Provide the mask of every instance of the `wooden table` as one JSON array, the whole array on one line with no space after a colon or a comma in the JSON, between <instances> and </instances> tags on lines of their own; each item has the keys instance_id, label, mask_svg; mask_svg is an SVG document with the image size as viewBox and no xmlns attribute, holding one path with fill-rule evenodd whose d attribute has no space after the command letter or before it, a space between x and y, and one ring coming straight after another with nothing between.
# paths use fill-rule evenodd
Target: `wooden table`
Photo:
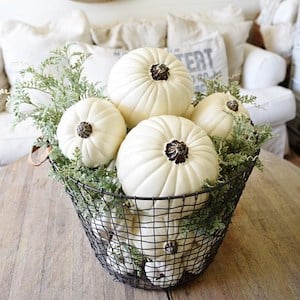
<instances>
[{"instance_id":1,"label":"wooden table","mask_svg":"<svg viewBox=\"0 0 300 300\"><path fill-rule=\"evenodd\" d=\"M169 292L144 291L114 281L104 270L96 259L69 198L63 191L62 186L48 178L48 163L36 168L29 165L25 159L0 169L0 300L71 299L90 300L131 299L155 300L164 299L182 300L201 299L300 299L300 169L288 162L262 151L261 156L264 166L264 173L255 169L248 182L237 208L228 232L214 261L198 280Z\"/></svg>"}]
</instances>

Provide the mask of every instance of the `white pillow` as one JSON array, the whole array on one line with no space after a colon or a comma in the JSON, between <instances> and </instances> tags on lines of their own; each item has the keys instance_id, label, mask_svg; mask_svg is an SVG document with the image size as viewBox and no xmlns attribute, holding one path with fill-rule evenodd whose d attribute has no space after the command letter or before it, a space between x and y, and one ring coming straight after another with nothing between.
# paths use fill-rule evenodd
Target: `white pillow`
<instances>
[{"instance_id":1,"label":"white pillow","mask_svg":"<svg viewBox=\"0 0 300 300\"><path fill-rule=\"evenodd\" d=\"M266 49L270 51L278 54L286 58L291 57L293 49L295 33L295 25L288 23L282 23L275 25L262 25L260 28L264 43Z\"/></svg>"},{"instance_id":2,"label":"white pillow","mask_svg":"<svg viewBox=\"0 0 300 300\"><path fill-rule=\"evenodd\" d=\"M109 74L111 69L114 64L120 57L128 52L127 50L106 48L94 45L90 45L85 43L81 43L77 42L70 45L69 48L69 55L78 52L83 53L90 54L83 64L82 75L86 77L88 81L94 84L105 88L107 84ZM73 58L76 59L76 56Z\"/></svg>"},{"instance_id":3,"label":"white pillow","mask_svg":"<svg viewBox=\"0 0 300 300\"><path fill-rule=\"evenodd\" d=\"M8 21L3 23L0 37L6 74L7 74L10 85L13 86L19 77L19 71L30 66L38 66L49 54L49 52L57 48L64 46L67 41L81 41L91 43L91 37L89 29L89 23L84 13L80 11L76 10L56 22L50 23L43 26L37 27L18 21Z\"/></svg>"},{"instance_id":4,"label":"white pillow","mask_svg":"<svg viewBox=\"0 0 300 300\"><path fill-rule=\"evenodd\" d=\"M241 8L232 4L230 4L225 7L221 9L217 9L206 11L199 12L191 14L184 16L184 18L189 19L191 19L197 21L205 21L223 23L230 23L234 21L244 21L245 19L243 12Z\"/></svg>"},{"instance_id":5,"label":"white pillow","mask_svg":"<svg viewBox=\"0 0 300 300\"><path fill-rule=\"evenodd\" d=\"M299 0L285 0L280 3L275 12L272 20L272 24L291 23L295 23L296 21L299 2Z\"/></svg>"},{"instance_id":6,"label":"white pillow","mask_svg":"<svg viewBox=\"0 0 300 300\"><path fill-rule=\"evenodd\" d=\"M218 31L222 36L224 40L226 49L229 75L230 80L240 80L241 68L243 63L244 49L244 45L248 37L252 22L248 21L237 21L230 23L217 23L183 18L168 14L167 18L168 22L168 36L167 43L168 47L173 48L177 47L187 42L195 43L213 32Z\"/></svg>"},{"instance_id":7,"label":"white pillow","mask_svg":"<svg viewBox=\"0 0 300 300\"><path fill-rule=\"evenodd\" d=\"M245 60L243 68L243 73L241 85L247 89L261 89L277 85L284 80L286 72L286 61L280 56L276 54L254 46L246 43L245 50Z\"/></svg>"},{"instance_id":8,"label":"white pillow","mask_svg":"<svg viewBox=\"0 0 300 300\"><path fill-rule=\"evenodd\" d=\"M156 19L150 20L143 19L139 20L133 20L112 25L91 28L91 32L93 40L96 45L111 48L119 48L131 50L142 47L156 47L161 48L166 46L167 24L166 19Z\"/></svg>"},{"instance_id":9,"label":"white pillow","mask_svg":"<svg viewBox=\"0 0 300 300\"><path fill-rule=\"evenodd\" d=\"M195 43L186 43L179 47L173 48L168 48L168 51L172 53L179 59L183 62L191 74L193 79L195 91L200 92L200 91L204 92L204 87L203 82L200 78L213 78L217 76L221 78L224 83L228 83L228 70L226 52L225 45L222 36L217 32L215 32L202 39Z\"/></svg>"}]
</instances>

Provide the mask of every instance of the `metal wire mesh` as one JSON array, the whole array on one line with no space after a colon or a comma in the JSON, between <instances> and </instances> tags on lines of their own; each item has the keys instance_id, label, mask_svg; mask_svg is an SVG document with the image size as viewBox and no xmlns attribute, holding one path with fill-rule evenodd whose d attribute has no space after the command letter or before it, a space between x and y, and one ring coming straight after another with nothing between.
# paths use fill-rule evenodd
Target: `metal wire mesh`
<instances>
[{"instance_id":1,"label":"metal wire mesh","mask_svg":"<svg viewBox=\"0 0 300 300\"><path fill-rule=\"evenodd\" d=\"M70 196L86 234L98 260L107 271L116 280L138 288L157 290L171 289L196 279L207 268L214 258L224 238L234 211L255 163L254 161L248 161L241 173L237 174L229 181L193 194L159 198L146 198L112 194L102 190L98 190L80 182L73 178L64 178L64 184L66 191ZM103 209L101 205L117 199L119 204L117 207ZM139 209L141 201L148 201L145 209ZM54 171L58 171L56 163L50 160Z\"/></svg>"}]
</instances>

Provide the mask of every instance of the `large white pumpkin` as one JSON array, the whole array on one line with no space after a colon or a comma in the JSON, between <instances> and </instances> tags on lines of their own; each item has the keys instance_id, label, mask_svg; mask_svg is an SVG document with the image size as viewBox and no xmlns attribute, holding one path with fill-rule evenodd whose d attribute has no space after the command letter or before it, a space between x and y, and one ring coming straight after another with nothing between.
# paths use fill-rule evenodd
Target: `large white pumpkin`
<instances>
[{"instance_id":1,"label":"large white pumpkin","mask_svg":"<svg viewBox=\"0 0 300 300\"><path fill-rule=\"evenodd\" d=\"M185 118L176 116L164 115L150 118L141 122L127 134L119 149L116 161L117 175L124 191L127 195L145 197L155 197L170 196L193 193L201 190L206 178L212 182L216 180L219 172L218 157L211 139L207 135L202 129L191 121ZM136 204L139 209L165 209L169 211L173 209L178 212L186 210L192 211L201 202L205 199L206 195L202 194L201 196L174 199L170 200L148 200L136 199Z\"/></svg>"},{"instance_id":2,"label":"large white pumpkin","mask_svg":"<svg viewBox=\"0 0 300 300\"><path fill-rule=\"evenodd\" d=\"M96 167L110 162L116 155L119 146L125 136L127 131L124 119L119 111L111 102L92 97L81 100L67 109L64 113L58 125L57 132L57 136L59 147L64 155L69 159L73 159L76 148L80 150L83 164L88 167Z\"/></svg>"},{"instance_id":3,"label":"large white pumpkin","mask_svg":"<svg viewBox=\"0 0 300 300\"><path fill-rule=\"evenodd\" d=\"M112 102L116 105L123 115L128 127L132 128L141 121L152 116L165 114L176 115L183 115L191 103L193 95L193 84L191 76L183 63L172 54L163 49L157 48L138 48L121 57L114 65L110 73L107 86L108 95Z\"/></svg>"},{"instance_id":4,"label":"large white pumpkin","mask_svg":"<svg viewBox=\"0 0 300 300\"><path fill-rule=\"evenodd\" d=\"M227 139L231 135L234 123L234 116L239 116L243 115L249 118L249 113L242 103L234 97L229 93L225 93L217 92L219 93L214 93L208 96L199 102L195 107L191 114L190 119L196 124L202 127L206 131L208 135L212 136L216 136Z\"/></svg>"}]
</instances>

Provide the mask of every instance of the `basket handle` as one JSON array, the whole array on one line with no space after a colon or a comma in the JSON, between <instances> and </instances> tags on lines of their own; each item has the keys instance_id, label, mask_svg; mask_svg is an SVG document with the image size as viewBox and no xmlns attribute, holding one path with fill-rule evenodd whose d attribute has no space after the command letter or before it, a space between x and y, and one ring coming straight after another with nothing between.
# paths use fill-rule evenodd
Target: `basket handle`
<instances>
[{"instance_id":1,"label":"basket handle","mask_svg":"<svg viewBox=\"0 0 300 300\"><path fill-rule=\"evenodd\" d=\"M49 146L45 148L42 148L38 146L34 145L33 145L29 154L28 159L29 163L33 165L34 166L39 166L43 164L48 158L49 155L52 150L53 149ZM35 159L33 158L34 154L38 154L38 157ZM38 153L39 152L41 153Z\"/></svg>"}]
</instances>

